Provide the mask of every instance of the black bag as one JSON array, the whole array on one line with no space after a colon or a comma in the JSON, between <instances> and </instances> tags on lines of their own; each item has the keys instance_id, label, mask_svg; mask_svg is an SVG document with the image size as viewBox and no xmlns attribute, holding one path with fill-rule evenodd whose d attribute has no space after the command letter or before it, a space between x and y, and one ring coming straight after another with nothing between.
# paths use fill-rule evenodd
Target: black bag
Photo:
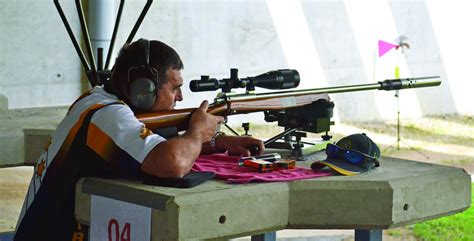
<instances>
[{"instance_id":1,"label":"black bag","mask_svg":"<svg viewBox=\"0 0 474 241\"><path fill-rule=\"evenodd\" d=\"M215 176L215 172L197 172L191 171L181 178L165 178L157 177L149 175L144 174L143 184L150 185L169 187L180 188L190 188L198 185L206 181L211 179Z\"/></svg>"}]
</instances>

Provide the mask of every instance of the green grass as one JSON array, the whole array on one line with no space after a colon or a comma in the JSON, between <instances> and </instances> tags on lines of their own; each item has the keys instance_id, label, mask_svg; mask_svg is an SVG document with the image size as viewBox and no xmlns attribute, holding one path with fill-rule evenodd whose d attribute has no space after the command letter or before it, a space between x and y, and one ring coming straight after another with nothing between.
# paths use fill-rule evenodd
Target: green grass
<instances>
[{"instance_id":1,"label":"green grass","mask_svg":"<svg viewBox=\"0 0 474 241\"><path fill-rule=\"evenodd\" d=\"M474 160L467 158L460 158L462 159L450 160L445 160L441 162L449 165L450 165L458 163L459 164L464 165L469 164L473 162L474 162Z\"/></svg>"},{"instance_id":2,"label":"green grass","mask_svg":"<svg viewBox=\"0 0 474 241\"><path fill-rule=\"evenodd\" d=\"M471 206L470 208L462 213L425 222L414 225L414 230L413 230L415 237L416 237L422 240L431 241L470 241L474 240L474 207ZM472 194L472 202L474 202L474 191ZM471 188L474 189L474 183Z\"/></svg>"}]
</instances>

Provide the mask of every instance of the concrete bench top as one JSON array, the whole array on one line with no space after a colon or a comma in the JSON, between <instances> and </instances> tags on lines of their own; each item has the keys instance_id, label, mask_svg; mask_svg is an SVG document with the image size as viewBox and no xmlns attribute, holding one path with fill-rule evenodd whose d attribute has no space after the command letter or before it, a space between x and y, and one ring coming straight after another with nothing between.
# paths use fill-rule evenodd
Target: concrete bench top
<instances>
[{"instance_id":1,"label":"concrete bench top","mask_svg":"<svg viewBox=\"0 0 474 241\"><path fill-rule=\"evenodd\" d=\"M471 202L471 178L463 169L400 159L383 157L380 167L368 173L355 176L333 176L288 182L240 184L228 184L222 181L211 180L193 188L183 189L144 185L137 181L117 180L94 178L82 178L76 185L76 215L81 222L90 223L90 203L91 195L97 195L140 205L152 208L152 240L194 240L230 238L257 234L284 229L385 229L398 227L460 212L468 208ZM302 165L310 165L309 161Z\"/></svg>"}]
</instances>

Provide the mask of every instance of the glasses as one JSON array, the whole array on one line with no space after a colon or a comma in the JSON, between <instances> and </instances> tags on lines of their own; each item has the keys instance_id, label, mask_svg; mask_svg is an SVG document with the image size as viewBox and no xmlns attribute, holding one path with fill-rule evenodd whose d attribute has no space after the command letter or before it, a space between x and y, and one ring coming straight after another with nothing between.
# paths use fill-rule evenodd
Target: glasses
<instances>
[{"instance_id":1,"label":"glasses","mask_svg":"<svg viewBox=\"0 0 474 241\"><path fill-rule=\"evenodd\" d=\"M344 160L353 164L360 164L375 163L376 168L378 165L379 167L379 163L376 158L365 154L355 150L348 149L344 149L336 145L328 143L326 149L326 153L328 157L333 158L337 158L342 157Z\"/></svg>"}]
</instances>

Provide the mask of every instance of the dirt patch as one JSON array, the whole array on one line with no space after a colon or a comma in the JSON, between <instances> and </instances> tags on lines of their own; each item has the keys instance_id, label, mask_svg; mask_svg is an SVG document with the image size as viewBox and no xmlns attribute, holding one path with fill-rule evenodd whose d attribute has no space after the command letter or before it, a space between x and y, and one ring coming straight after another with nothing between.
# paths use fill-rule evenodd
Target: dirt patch
<instances>
[{"instance_id":1,"label":"dirt patch","mask_svg":"<svg viewBox=\"0 0 474 241\"><path fill-rule=\"evenodd\" d=\"M18 217L21 210L22 205L33 173L33 167L12 167L8 168L0 168L0 232L12 231L15 229Z\"/></svg>"},{"instance_id":2,"label":"dirt patch","mask_svg":"<svg viewBox=\"0 0 474 241\"><path fill-rule=\"evenodd\" d=\"M386 241L417 241L413 234L413 230L412 226L408 226L406 227L402 227L394 229L388 230L384 230L383 235L383 240Z\"/></svg>"}]
</instances>

